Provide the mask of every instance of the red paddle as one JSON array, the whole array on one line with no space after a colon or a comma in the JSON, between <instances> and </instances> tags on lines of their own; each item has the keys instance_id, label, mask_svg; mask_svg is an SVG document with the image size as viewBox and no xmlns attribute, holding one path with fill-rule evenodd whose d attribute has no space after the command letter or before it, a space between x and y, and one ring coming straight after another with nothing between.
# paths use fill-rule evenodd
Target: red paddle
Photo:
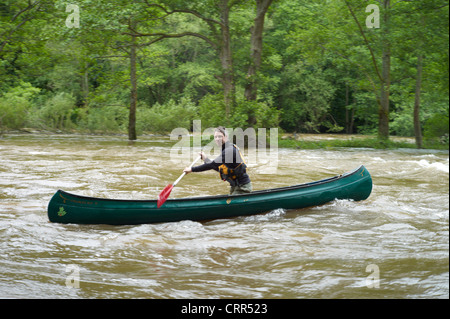
<instances>
[{"instance_id":1,"label":"red paddle","mask_svg":"<svg viewBox=\"0 0 450 319\"><path fill-rule=\"evenodd\" d=\"M157 207L160 208L165 202L169 196L172 190L176 185L186 174L184 171L183 174L172 184L167 185L161 192L158 196L157 203ZM200 156L188 167L192 167L201 157Z\"/></svg>"}]
</instances>

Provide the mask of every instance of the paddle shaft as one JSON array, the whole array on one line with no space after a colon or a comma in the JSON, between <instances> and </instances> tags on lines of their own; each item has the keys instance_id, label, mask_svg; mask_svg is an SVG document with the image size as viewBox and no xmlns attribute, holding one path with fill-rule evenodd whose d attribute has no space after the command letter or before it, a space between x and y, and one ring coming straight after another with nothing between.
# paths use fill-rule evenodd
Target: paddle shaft
<instances>
[{"instance_id":1,"label":"paddle shaft","mask_svg":"<svg viewBox=\"0 0 450 319\"><path fill-rule=\"evenodd\" d=\"M183 173L172 185L170 184L165 187L161 192L158 197L157 204L157 208L160 208L165 202L169 196L172 190L176 185L186 174L186 172L183 172ZM197 157L195 161L193 161L189 167L190 168L202 157L200 156L198 157Z\"/></svg>"},{"instance_id":2,"label":"paddle shaft","mask_svg":"<svg viewBox=\"0 0 450 319\"><path fill-rule=\"evenodd\" d=\"M174 187L175 187L178 182L186 175L186 172L182 172L184 173L171 185ZM191 164L189 167L190 169L200 158L201 160L201 156L198 156Z\"/></svg>"}]
</instances>

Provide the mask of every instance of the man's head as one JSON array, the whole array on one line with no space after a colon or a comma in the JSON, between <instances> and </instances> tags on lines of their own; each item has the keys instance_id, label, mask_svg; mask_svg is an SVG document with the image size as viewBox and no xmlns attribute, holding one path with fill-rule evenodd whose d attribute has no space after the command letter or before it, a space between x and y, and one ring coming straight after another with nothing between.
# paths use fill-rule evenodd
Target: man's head
<instances>
[{"instance_id":1,"label":"man's head","mask_svg":"<svg viewBox=\"0 0 450 319\"><path fill-rule=\"evenodd\" d=\"M214 139L217 145L220 146L221 146L228 141L228 133L225 128L226 127L220 126L216 128L214 132Z\"/></svg>"}]
</instances>

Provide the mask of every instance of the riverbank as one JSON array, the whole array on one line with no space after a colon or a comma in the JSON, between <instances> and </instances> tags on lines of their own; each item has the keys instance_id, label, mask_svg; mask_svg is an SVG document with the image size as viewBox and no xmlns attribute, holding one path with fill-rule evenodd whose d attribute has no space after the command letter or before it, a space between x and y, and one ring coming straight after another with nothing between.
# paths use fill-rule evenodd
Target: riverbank
<instances>
[{"instance_id":1,"label":"riverbank","mask_svg":"<svg viewBox=\"0 0 450 319\"><path fill-rule=\"evenodd\" d=\"M378 139L375 135L343 134L309 134L287 133L281 133L278 139L278 148L305 149L351 148L393 149L406 148L414 149L417 148L414 137L407 137L391 136L387 141ZM122 136L126 137L127 133L89 133L76 131L66 132L58 131L56 132L52 131L23 128L23 129L11 131L6 131L0 134L0 138L9 134L38 134L51 135L68 134L92 136ZM449 150L449 145L448 141L430 140L424 140L422 149ZM153 137L170 136L170 134L156 134L149 132L145 132L139 136L146 137ZM205 138L201 143L205 145L210 142Z\"/></svg>"},{"instance_id":2,"label":"riverbank","mask_svg":"<svg viewBox=\"0 0 450 319\"><path fill-rule=\"evenodd\" d=\"M279 140L278 147L284 148L307 149L341 148L339 147L360 148L388 149L409 148L417 148L414 137L404 137L392 136L387 140L381 140L372 135L337 134L292 134L286 133ZM441 143L438 141L424 141L423 145L423 149L449 150L449 143Z\"/></svg>"}]
</instances>

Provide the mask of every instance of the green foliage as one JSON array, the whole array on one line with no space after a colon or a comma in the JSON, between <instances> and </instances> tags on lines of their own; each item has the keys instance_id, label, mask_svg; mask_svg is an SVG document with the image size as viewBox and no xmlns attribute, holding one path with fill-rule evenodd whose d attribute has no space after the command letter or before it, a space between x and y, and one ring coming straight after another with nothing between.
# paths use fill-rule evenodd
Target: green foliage
<instances>
[{"instance_id":1,"label":"green foliage","mask_svg":"<svg viewBox=\"0 0 450 319\"><path fill-rule=\"evenodd\" d=\"M26 114L29 107L29 102L25 100L19 99L21 100L15 100L0 98L0 130L3 130L5 128L15 129L23 127L25 123L24 119L25 119Z\"/></svg>"},{"instance_id":2,"label":"green foliage","mask_svg":"<svg viewBox=\"0 0 450 319\"><path fill-rule=\"evenodd\" d=\"M230 126L228 122L224 123L226 120L225 105L223 95L218 94L216 95L208 95L201 99L199 103L199 115L202 122L202 127L216 127L221 125L224 126Z\"/></svg>"},{"instance_id":3,"label":"green foliage","mask_svg":"<svg viewBox=\"0 0 450 319\"><path fill-rule=\"evenodd\" d=\"M331 100L335 91L334 87L327 78L326 74L322 69L299 64L292 66L286 70L286 78L290 80L284 84L281 91L285 105L281 119L281 123L284 128L289 131L306 132L318 132L321 125L332 128L332 124L328 122L326 116L329 109Z\"/></svg>"},{"instance_id":4,"label":"green foliage","mask_svg":"<svg viewBox=\"0 0 450 319\"><path fill-rule=\"evenodd\" d=\"M10 88L3 96L0 96L0 131L4 128L15 129L23 127L26 123L26 119L32 104L33 99L40 91L40 89L33 87L29 82L21 82L18 86Z\"/></svg>"},{"instance_id":5,"label":"green foliage","mask_svg":"<svg viewBox=\"0 0 450 319\"><path fill-rule=\"evenodd\" d=\"M80 122L80 126L85 129L93 133L106 133L125 132L127 127L128 119L128 112L127 108L122 106L116 105L111 105L98 108L89 108L88 112Z\"/></svg>"},{"instance_id":6,"label":"green foliage","mask_svg":"<svg viewBox=\"0 0 450 319\"><path fill-rule=\"evenodd\" d=\"M202 122L202 127L211 127L224 126L234 128L245 128L253 126L255 128L262 127L267 128L278 127L279 123L280 111L264 102L248 101L242 98L238 99L235 108L227 118L225 111L225 105L221 94L205 96L199 103L199 116ZM254 125L249 125L250 118L254 121Z\"/></svg>"},{"instance_id":7,"label":"green foliage","mask_svg":"<svg viewBox=\"0 0 450 319\"><path fill-rule=\"evenodd\" d=\"M449 125L449 118L448 114L435 114L430 118L427 121L424 127L424 137L428 139L442 138L443 141L447 140L448 145Z\"/></svg>"},{"instance_id":8,"label":"green foliage","mask_svg":"<svg viewBox=\"0 0 450 319\"><path fill-rule=\"evenodd\" d=\"M137 128L138 132L145 132L168 133L174 129L179 127L182 128L190 129L193 121L196 117L196 108L193 102L188 98L182 98L180 102L176 103L174 100L170 100L168 103L161 105L157 103L152 108L138 107L137 118Z\"/></svg>"},{"instance_id":9,"label":"green foliage","mask_svg":"<svg viewBox=\"0 0 450 319\"><path fill-rule=\"evenodd\" d=\"M357 127L358 133L365 134L369 135L376 134L377 130L378 117L377 110L377 102L373 100L372 93L363 91L361 92L355 92L353 95L353 99L354 103L350 106L356 110L355 114L355 118L357 121Z\"/></svg>"},{"instance_id":10,"label":"green foliage","mask_svg":"<svg viewBox=\"0 0 450 319\"><path fill-rule=\"evenodd\" d=\"M45 105L40 109L36 110L36 113L41 123L44 123L45 128L56 129L61 130L73 128L73 124L71 120L71 115L73 114L75 105L75 98L70 94L62 92L55 95L46 101Z\"/></svg>"},{"instance_id":11,"label":"green foliage","mask_svg":"<svg viewBox=\"0 0 450 319\"><path fill-rule=\"evenodd\" d=\"M369 138L362 138L340 139L314 141L302 140L284 139L280 139L278 143L278 147L290 148L303 149L311 149L334 148L344 147L361 148L388 149L403 148L415 148L415 144L406 142L400 142L389 140L382 140L375 138Z\"/></svg>"},{"instance_id":12,"label":"green foliage","mask_svg":"<svg viewBox=\"0 0 450 319\"><path fill-rule=\"evenodd\" d=\"M309 132L339 132L351 122L354 133L373 134L378 130L380 82L376 69L381 70L381 53L383 41L391 41L390 134L409 136L414 135L413 112L418 55L423 55L423 68L420 117L426 142L448 139L448 2L441 0L417 1L399 1L392 5L391 23L386 26L381 18L381 29L368 29L365 25L367 3L359 0L274 0L265 19L261 68L254 77L258 86L257 101L246 101L243 93L248 81L248 67L251 60L250 33L255 17L255 1L230 1L229 29L231 42L234 94L230 114L225 114L221 52L222 43L220 21L222 12L217 0L111 1L107 0L71 1L66 0L38 1L6 0L0 6L0 131L27 127L54 130L74 130L101 133L127 132L130 100L130 64L131 26L143 34L174 34L184 32L195 33L203 37L173 37L154 42L159 36L136 37L137 53L137 132L168 132L177 127L192 129L192 121L200 119L204 128L220 125L236 128L278 127L286 131ZM80 6L80 28L67 28L65 23L68 13L64 11L69 3ZM168 15L161 9L147 3L157 3L179 12ZM351 7L367 38L366 42L347 5Z\"/></svg>"},{"instance_id":13,"label":"green foliage","mask_svg":"<svg viewBox=\"0 0 450 319\"><path fill-rule=\"evenodd\" d=\"M411 109L410 112L397 112L393 114L392 118L392 122L390 126L390 129L395 135L400 136L414 136L413 112Z\"/></svg>"}]
</instances>

